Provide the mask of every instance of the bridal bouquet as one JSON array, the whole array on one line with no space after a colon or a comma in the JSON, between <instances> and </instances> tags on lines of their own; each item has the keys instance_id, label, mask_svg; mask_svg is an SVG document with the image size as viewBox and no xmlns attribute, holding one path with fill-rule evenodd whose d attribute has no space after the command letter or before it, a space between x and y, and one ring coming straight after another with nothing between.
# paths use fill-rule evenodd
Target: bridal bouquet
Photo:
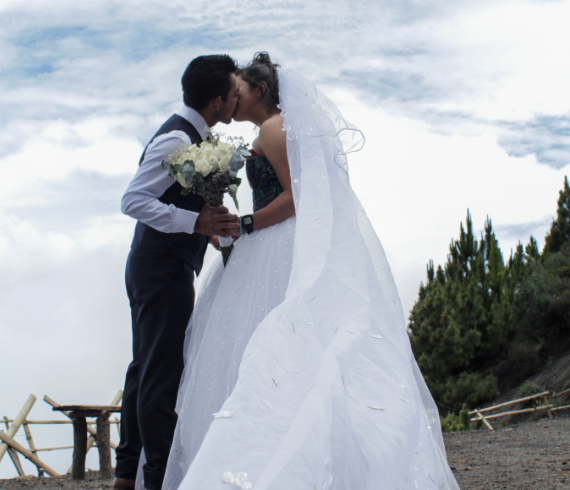
<instances>
[{"instance_id":1,"label":"bridal bouquet","mask_svg":"<svg viewBox=\"0 0 570 490\"><path fill-rule=\"evenodd\" d=\"M176 179L183 189L181 194L186 195L191 192L202 196L211 207L222 205L224 193L228 193L232 198L238 209L237 190L242 180L237 177L237 173L245 164L245 159L251 155L242 137L226 137L226 141L221 141L222 134L214 134L210 130L208 138L199 145L193 144L191 146L183 145L162 162L162 167L168 169L170 178Z\"/></svg>"},{"instance_id":2,"label":"bridal bouquet","mask_svg":"<svg viewBox=\"0 0 570 490\"><path fill-rule=\"evenodd\" d=\"M210 206L215 207L223 204L224 193L230 194L238 210L237 191L242 179L237 177L238 172L245 164L246 158L252 155L242 137L227 137L222 134L215 134L208 129L208 138L199 145L193 144L191 146L183 145L175 152L171 154L162 163L162 167L168 170L169 176L177 181L182 187L182 194L186 195L190 193L197 194L203 197ZM221 249L225 265L234 245L224 246L223 241L221 237ZM221 141L222 136L227 141Z\"/></svg>"}]
</instances>

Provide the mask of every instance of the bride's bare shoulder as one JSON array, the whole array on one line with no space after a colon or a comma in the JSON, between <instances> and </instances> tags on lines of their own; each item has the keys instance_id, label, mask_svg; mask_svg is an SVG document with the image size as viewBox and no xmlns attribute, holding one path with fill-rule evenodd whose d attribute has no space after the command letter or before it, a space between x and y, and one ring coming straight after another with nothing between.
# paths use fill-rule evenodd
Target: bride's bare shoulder
<instances>
[{"instance_id":1,"label":"bride's bare shoulder","mask_svg":"<svg viewBox=\"0 0 570 490\"><path fill-rule=\"evenodd\" d=\"M258 143L263 153L271 162L274 167L279 165L282 159L285 163L287 157L286 140L286 135L283 129L283 117L279 114L275 114L265 121L264 121L259 130Z\"/></svg>"},{"instance_id":2,"label":"bride's bare shoulder","mask_svg":"<svg viewBox=\"0 0 570 490\"><path fill-rule=\"evenodd\" d=\"M262 141L276 138L280 139L285 137L285 133L282 131L283 125L283 119L281 114L274 114L269 118L261 124L259 131L259 139Z\"/></svg>"}]
</instances>

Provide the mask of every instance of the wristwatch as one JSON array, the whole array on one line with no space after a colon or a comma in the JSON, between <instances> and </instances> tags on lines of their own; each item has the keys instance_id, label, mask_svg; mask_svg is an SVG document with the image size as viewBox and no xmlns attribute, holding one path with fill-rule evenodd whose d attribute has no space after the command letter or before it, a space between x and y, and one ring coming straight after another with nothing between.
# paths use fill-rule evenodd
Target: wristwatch
<instances>
[{"instance_id":1,"label":"wristwatch","mask_svg":"<svg viewBox=\"0 0 570 490\"><path fill-rule=\"evenodd\" d=\"M252 215L245 215L240 218L240 234L244 234L245 233L250 234L253 230L254 226L253 219Z\"/></svg>"}]
</instances>

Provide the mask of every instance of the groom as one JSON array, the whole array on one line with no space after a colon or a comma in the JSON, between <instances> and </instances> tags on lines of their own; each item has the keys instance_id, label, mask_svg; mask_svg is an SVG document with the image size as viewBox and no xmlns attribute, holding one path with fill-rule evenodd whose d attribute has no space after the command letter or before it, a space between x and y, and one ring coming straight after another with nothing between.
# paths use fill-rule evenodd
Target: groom
<instances>
[{"instance_id":1,"label":"groom","mask_svg":"<svg viewBox=\"0 0 570 490\"><path fill-rule=\"evenodd\" d=\"M122 199L122 212L137 220L134 237L126 268L126 286L131 308L133 339L133 360L127 370L122 408L121 439L116 452L116 476L113 489L134 489L141 448L145 450L144 481L146 490L161 490L177 418L175 411L177 393L183 368L183 349L186 328L194 305L193 273L200 274L209 237L237 234L240 219L223 207L210 208L200 196L192 194L182 196L180 184L169 177L160 163L183 144L201 143L207 136L206 128L214 126L217 122L230 123L236 106L238 87L235 73L237 68L233 59L226 55L199 56L188 65L182 78L184 106L164 123L146 147L140 160L138 169Z\"/></svg>"}]
</instances>

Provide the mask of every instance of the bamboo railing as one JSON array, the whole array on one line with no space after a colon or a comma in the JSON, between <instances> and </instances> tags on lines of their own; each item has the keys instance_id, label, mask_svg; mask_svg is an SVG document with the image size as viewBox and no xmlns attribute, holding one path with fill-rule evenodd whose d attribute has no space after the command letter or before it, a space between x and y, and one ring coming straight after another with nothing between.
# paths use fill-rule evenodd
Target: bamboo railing
<instances>
[{"instance_id":1,"label":"bamboo railing","mask_svg":"<svg viewBox=\"0 0 570 490\"><path fill-rule=\"evenodd\" d=\"M554 404L551 404L548 399L549 391L542 392L537 394L502 403L489 407L481 409L476 409L468 412L469 415L473 415L474 417L470 419L472 422L481 421L491 430L495 430L494 429L488 420L516 414L529 413L546 410L549 418L553 418L552 412L564 409L570 408L570 405L559 407L556 406L556 398L566 394L570 393L570 388L560 393L555 393L551 396L554 400ZM539 398L543 399L543 405L536 406L531 408L507 411L488 415L482 415L485 413L491 412L497 409Z\"/></svg>"},{"instance_id":2,"label":"bamboo railing","mask_svg":"<svg viewBox=\"0 0 570 490\"><path fill-rule=\"evenodd\" d=\"M559 407L557 405L557 398L559 397L570 393L570 388L566 390L559 393L554 393L553 396L555 408L552 409L553 412L556 411L565 409L570 408L570 405L567 405Z\"/></svg>"},{"instance_id":3,"label":"bamboo railing","mask_svg":"<svg viewBox=\"0 0 570 490\"><path fill-rule=\"evenodd\" d=\"M59 476L59 474L38 458L37 453L68 449L73 449L74 445L68 446L37 448L31 433L30 426L35 424L44 425L72 424L73 420L28 420L27 418L36 400L35 395L30 395L20 412L13 420L4 415L3 421L6 428L5 432L0 430L0 462L7 452L14 465L19 476L25 476L19 457L20 455L32 462L36 466L39 477L46 473L51 476ZM86 421L89 437L87 441L87 451L96 445L96 419ZM28 449L13 439L18 431L23 426L28 447ZM123 391L119 390L110 405L119 405L122 399ZM46 395L43 400L54 408L61 405ZM120 436L120 419L115 416L114 420L109 420L109 424L116 424ZM109 444L113 449L117 449L117 444L110 440ZM61 412L68 416L70 412Z\"/></svg>"}]
</instances>

